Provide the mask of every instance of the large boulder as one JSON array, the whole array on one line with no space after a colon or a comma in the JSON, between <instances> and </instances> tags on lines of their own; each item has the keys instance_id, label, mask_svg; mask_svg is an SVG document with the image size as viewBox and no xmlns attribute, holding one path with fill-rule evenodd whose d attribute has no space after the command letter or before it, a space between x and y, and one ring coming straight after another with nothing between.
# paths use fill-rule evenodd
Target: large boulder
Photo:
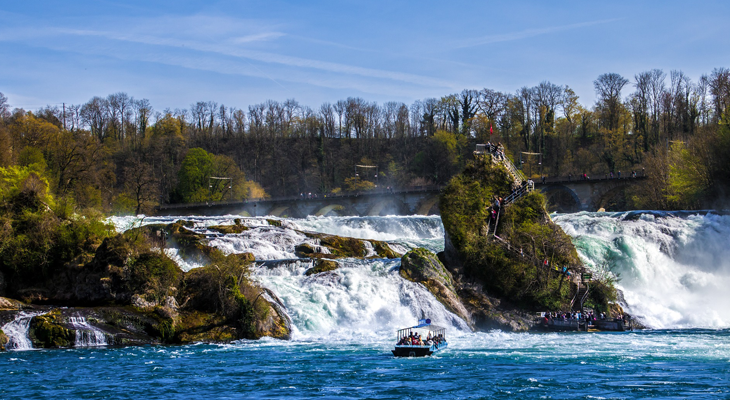
<instances>
[{"instance_id":1,"label":"large boulder","mask_svg":"<svg viewBox=\"0 0 730 400\"><path fill-rule=\"evenodd\" d=\"M460 317L471 326L471 316L460 300L454 282L452 275L444 266L435 254L423 248L417 248L403 255L401 259L400 275L404 278L414 282L423 284L447 309Z\"/></svg>"},{"instance_id":2,"label":"large boulder","mask_svg":"<svg viewBox=\"0 0 730 400\"><path fill-rule=\"evenodd\" d=\"M32 318L29 327L29 335L34 347L50 348L53 347L72 347L75 343L76 332L64 326L61 322L61 317L60 310L54 310L53 312L38 316Z\"/></svg>"}]
</instances>

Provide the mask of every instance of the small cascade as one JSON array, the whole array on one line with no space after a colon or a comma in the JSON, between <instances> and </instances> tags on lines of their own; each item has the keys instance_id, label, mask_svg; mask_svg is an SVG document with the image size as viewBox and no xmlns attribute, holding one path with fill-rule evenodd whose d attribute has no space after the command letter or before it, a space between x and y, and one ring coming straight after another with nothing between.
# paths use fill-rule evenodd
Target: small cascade
<instances>
[{"instance_id":1,"label":"small cascade","mask_svg":"<svg viewBox=\"0 0 730 400\"><path fill-rule=\"evenodd\" d=\"M367 241L364 241L363 243L367 254L363 255L367 258L368 257L377 256L377 253L374 248L371 242Z\"/></svg>"},{"instance_id":2,"label":"small cascade","mask_svg":"<svg viewBox=\"0 0 730 400\"><path fill-rule=\"evenodd\" d=\"M33 317L43 314L40 312L35 312L33 313L21 311L19 312L14 320L2 326L2 330L9 339L5 349L12 350L28 350L33 349L32 343L29 337L29 326Z\"/></svg>"},{"instance_id":3,"label":"small cascade","mask_svg":"<svg viewBox=\"0 0 730 400\"><path fill-rule=\"evenodd\" d=\"M69 322L76 332L75 347L89 347L104 346L108 345L106 334L99 329L89 324L84 317L69 317Z\"/></svg>"}]
</instances>

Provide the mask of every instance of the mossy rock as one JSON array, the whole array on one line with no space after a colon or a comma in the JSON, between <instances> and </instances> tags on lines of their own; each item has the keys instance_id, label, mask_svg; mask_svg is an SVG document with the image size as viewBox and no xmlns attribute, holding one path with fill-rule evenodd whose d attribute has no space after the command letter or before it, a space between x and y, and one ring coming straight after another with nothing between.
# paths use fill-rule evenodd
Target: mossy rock
<instances>
[{"instance_id":1,"label":"mossy rock","mask_svg":"<svg viewBox=\"0 0 730 400\"><path fill-rule=\"evenodd\" d=\"M255 262L255 257L253 253L247 253L233 253L226 256L226 258L232 261L241 265L248 265Z\"/></svg>"},{"instance_id":2,"label":"mossy rock","mask_svg":"<svg viewBox=\"0 0 730 400\"><path fill-rule=\"evenodd\" d=\"M379 258L397 258L401 256L392 249L387 242L380 241L374 240L369 240L373 246Z\"/></svg>"},{"instance_id":3,"label":"mossy rock","mask_svg":"<svg viewBox=\"0 0 730 400\"><path fill-rule=\"evenodd\" d=\"M65 328L62 324L63 322L60 314L60 310L54 310L53 312L32 318L29 327L29 335L33 343L34 347L52 348L65 347L69 347L74 346L76 334L74 330Z\"/></svg>"},{"instance_id":4,"label":"mossy rock","mask_svg":"<svg viewBox=\"0 0 730 400\"><path fill-rule=\"evenodd\" d=\"M303 243L295 247L295 251L298 257L319 258L327 258L331 259L342 258L362 258L367 256L367 248L364 242L369 242L376 253L376 256L370 256L370 258L398 258L398 254L393 251L386 242L345 237L320 233L304 232L298 231L310 238L319 240L320 246L325 247L329 250L329 254L318 252L314 245Z\"/></svg>"},{"instance_id":5,"label":"mossy rock","mask_svg":"<svg viewBox=\"0 0 730 400\"><path fill-rule=\"evenodd\" d=\"M183 227L192 228L195 226L195 222L186 220L178 220L173 223L175 224L183 226Z\"/></svg>"},{"instance_id":6,"label":"mossy rock","mask_svg":"<svg viewBox=\"0 0 730 400\"><path fill-rule=\"evenodd\" d=\"M6 349L6 347L5 347L9 341L9 339L1 329L0 330L0 351L5 351Z\"/></svg>"},{"instance_id":7,"label":"mossy rock","mask_svg":"<svg viewBox=\"0 0 730 400\"><path fill-rule=\"evenodd\" d=\"M216 231L223 234L239 234L250 229L248 227L242 224L240 219L236 219L233 225L221 225L209 226L208 229Z\"/></svg>"},{"instance_id":8,"label":"mossy rock","mask_svg":"<svg viewBox=\"0 0 730 400\"><path fill-rule=\"evenodd\" d=\"M402 256L399 274L406 279L424 285L436 298L440 302L450 311L456 314L469 324L471 320L470 315L457 293L452 275L443 265L435 254L423 248L418 248L410 251Z\"/></svg>"},{"instance_id":9,"label":"mossy rock","mask_svg":"<svg viewBox=\"0 0 730 400\"><path fill-rule=\"evenodd\" d=\"M0 297L0 310L17 310L21 309L24 305L22 302L16 300L3 297Z\"/></svg>"},{"instance_id":10,"label":"mossy rock","mask_svg":"<svg viewBox=\"0 0 730 400\"><path fill-rule=\"evenodd\" d=\"M270 219L266 219L266 220L270 226L280 227L282 226L282 222L280 220Z\"/></svg>"},{"instance_id":11,"label":"mossy rock","mask_svg":"<svg viewBox=\"0 0 730 400\"><path fill-rule=\"evenodd\" d=\"M339 263L335 261L326 259L320 259L316 260L313 268L308 269L305 273L306 276L317 274L323 272L333 271L339 268Z\"/></svg>"},{"instance_id":12,"label":"mossy rock","mask_svg":"<svg viewBox=\"0 0 730 400\"><path fill-rule=\"evenodd\" d=\"M410 251L401 257L400 275L409 280L416 282L423 282L431 280L437 280L443 282L443 284L455 292L454 283L452 275L444 266L435 254L424 248L417 248Z\"/></svg>"},{"instance_id":13,"label":"mossy rock","mask_svg":"<svg viewBox=\"0 0 730 400\"><path fill-rule=\"evenodd\" d=\"M314 245L307 243L302 243L294 247L295 253L298 257L303 258L318 258L318 256L322 256L325 254L319 253Z\"/></svg>"}]
</instances>

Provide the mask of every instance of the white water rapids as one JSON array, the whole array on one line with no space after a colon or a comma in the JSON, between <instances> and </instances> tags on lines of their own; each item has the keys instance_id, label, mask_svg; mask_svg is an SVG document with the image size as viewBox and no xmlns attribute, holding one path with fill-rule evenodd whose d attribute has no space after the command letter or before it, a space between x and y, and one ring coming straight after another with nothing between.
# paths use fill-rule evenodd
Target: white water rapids
<instances>
[{"instance_id":1,"label":"white water rapids","mask_svg":"<svg viewBox=\"0 0 730 400\"><path fill-rule=\"evenodd\" d=\"M730 327L730 296L724 289L730 282L730 216L683 213L633 213L583 213L558 215L553 218L573 239L583 260L597 274L618 276L628 310L653 328ZM465 323L449 312L423 287L403 279L398 274L399 260L348 260L339 260L342 266L336 271L307 277L303 273L313 265L309 260L255 267L253 277L280 297L293 321L294 338L367 336L389 334L396 328L409 325L422 316L428 316L437 323L465 331ZM206 229L210 225L231 224L237 216L229 215L216 217L195 217L115 218L111 221L121 230L147 223L167 223L182 219L195 222L195 231L211 234L210 244L228 253L252 252L258 260L279 260L295 258L294 246L305 242L316 245L316 241L301 234L297 230L388 241L393 249L400 252L419 246L435 251L443 250L443 228L439 217L401 216L379 217L311 217L304 219L281 219L282 227L271 226L262 218L240 218L251 229L240 234L220 235ZM189 260L182 260L173 248L167 251L185 270L199 266Z\"/></svg>"},{"instance_id":2,"label":"white water rapids","mask_svg":"<svg viewBox=\"0 0 730 400\"><path fill-rule=\"evenodd\" d=\"M618 287L622 289L630 312L641 317L647 325L653 328L724 328L730 326L730 293L727 289L730 285L730 216L726 215L681 212L673 213L643 212L624 213L583 213L559 215L553 219L572 237L582 259L587 265L600 272L609 272L619 277Z\"/></svg>"}]
</instances>

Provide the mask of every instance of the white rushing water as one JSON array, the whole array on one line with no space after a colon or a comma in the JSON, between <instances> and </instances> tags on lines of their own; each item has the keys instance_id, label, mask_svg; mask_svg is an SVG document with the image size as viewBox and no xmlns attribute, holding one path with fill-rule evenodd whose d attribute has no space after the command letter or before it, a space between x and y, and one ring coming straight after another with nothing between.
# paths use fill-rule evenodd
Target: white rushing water
<instances>
[{"instance_id":1,"label":"white rushing water","mask_svg":"<svg viewBox=\"0 0 730 400\"><path fill-rule=\"evenodd\" d=\"M646 325L653 328L689 328L698 327L721 328L730 326L730 294L724 289L730 285L730 216L711 214L632 212L628 213L582 213L557 215L553 218L572 238L584 263L598 274L617 276L629 312L642 318ZM344 260L342 268L334 272L308 277L303 275L312 262L288 263L285 267L257 267L253 277L281 297L293 321L296 336L345 335L348 330L359 332L385 330L410 323L425 314L441 324L463 329L463 322L449 313L424 289L398 277L399 260ZM214 217L165 217L147 218L125 217L113 219L119 230L150 223L167 223L182 219L194 222L197 232L210 234L210 244L227 253L252 252L258 260L279 260L296 258L293 248L300 243L318 244L317 240L308 238L298 231L308 231L388 241L393 249L401 253L420 245L436 252L443 249L443 228L440 218L435 216L343 217L310 217L302 219L280 219L282 227L270 226L264 218L240 218L250 229L240 234L220 235L206 229L210 225L231 224L240 216L227 215ZM181 259L174 249L167 249L168 254L186 270L199 266L195 262Z\"/></svg>"},{"instance_id":2,"label":"white rushing water","mask_svg":"<svg viewBox=\"0 0 730 400\"><path fill-rule=\"evenodd\" d=\"M89 347L104 346L108 345L106 334L98 328L88 323L84 317L79 316L77 317L69 317L69 321L72 327L76 330L75 347Z\"/></svg>"},{"instance_id":3,"label":"white rushing water","mask_svg":"<svg viewBox=\"0 0 730 400\"><path fill-rule=\"evenodd\" d=\"M448 311L421 285L405 280L398 275L399 260L348 260L340 260L341 267L336 271L307 276L303 273L313 265L308 261L289 263L276 268L260 267L255 271L255 278L275 293L285 304L295 329L293 335L295 339L325 336L329 338L345 339L349 337L372 338L384 335L390 337L396 329L415 322L419 318L427 316L436 323L462 330L469 329L463 321Z\"/></svg>"},{"instance_id":4,"label":"white rushing water","mask_svg":"<svg viewBox=\"0 0 730 400\"><path fill-rule=\"evenodd\" d=\"M647 325L654 328L686 328L695 327L724 328L730 326L730 293L727 289L730 285L730 216L713 214L631 212L627 213L583 213L559 215L553 218L573 239L584 262L598 271L609 272L619 277L618 287L622 289L630 312L643 318Z\"/></svg>"},{"instance_id":5,"label":"white rushing water","mask_svg":"<svg viewBox=\"0 0 730 400\"><path fill-rule=\"evenodd\" d=\"M33 348L32 343L28 335L31 319L35 316L43 314L39 312L29 312L21 311L16 316L14 320L2 326L2 330L10 341L6 345L6 349L11 350L29 350Z\"/></svg>"},{"instance_id":6,"label":"white rushing water","mask_svg":"<svg viewBox=\"0 0 730 400\"><path fill-rule=\"evenodd\" d=\"M309 276L303 273L314 265L310 260L262 265L254 269L253 278L263 286L272 290L283 302L292 321L294 338L310 339L320 337L348 339L354 337L371 339L385 335L390 337L396 329L416 322L418 318L427 317L439 324L461 330L468 329L466 323L450 312L422 286L401 278L398 272L401 260L369 260L348 259L339 261L341 267L336 271ZM222 235L206 229L210 225L233 224L237 216L228 215L216 217L163 217L151 218L117 217L112 220L119 231L145 224L173 222L181 218L195 223L193 230L210 235L209 244L227 253L253 253L257 260L295 260L295 246L304 243L319 246L318 240L309 238L299 231L318 232L367 239L390 241L394 250L403 253L411 248L422 246L438 252L443 249L443 227L439 217L401 216L385 217L312 217L304 219L283 219L282 227L270 226L264 218L242 218L241 222L251 228L239 234ZM201 265L192 260L183 259L175 248L164 251L186 271ZM368 257L377 254L369 241L365 245ZM319 247L319 252L328 253L328 249Z\"/></svg>"}]
</instances>

